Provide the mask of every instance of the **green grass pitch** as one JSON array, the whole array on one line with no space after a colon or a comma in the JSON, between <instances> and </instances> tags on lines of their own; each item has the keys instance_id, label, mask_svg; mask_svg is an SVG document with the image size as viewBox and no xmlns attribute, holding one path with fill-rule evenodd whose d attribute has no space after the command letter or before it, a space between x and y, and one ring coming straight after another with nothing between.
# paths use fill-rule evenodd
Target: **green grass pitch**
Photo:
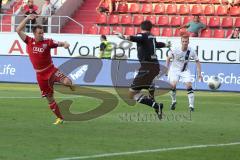
<instances>
[{"instance_id":1,"label":"green grass pitch","mask_svg":"<svg viewBox=\"0 0 240 160\"><path fill-rule=\"evenodd\" d=\"M0 84L0 160L73 160L77 159L100 160L207 160L240 160L240 93L205 92L195 91L195 112L190 115L188 111L188 103L186 91L177 91L177 98L178 103L175 112L169 111L170 98L168 94L157 97L157 101L163 101L165 106L164 111L165 117L160 121L151 116L154 112L149 108L139 104L134 106L130 106L125 103L119 98L118 106L111 112L98 118L89 121L79 122L67 122L62 125L55 126L51 123L56 119L48 107L45 99L40 98L40 93L37 85L21 84ZM58 102L64 99L70 99L74 101L71 111L75 113L80 112L84 112L97 106L102 101L89 97L71 95L67 95L56 93L56 98ZM113 88L97 88L111 93L116 94ZM219 146L219 144L231 144L229 145ZM195 148L191 146L205 145ZM233 145L230 143L238 143Z\"/></svg>"}]
</instances>

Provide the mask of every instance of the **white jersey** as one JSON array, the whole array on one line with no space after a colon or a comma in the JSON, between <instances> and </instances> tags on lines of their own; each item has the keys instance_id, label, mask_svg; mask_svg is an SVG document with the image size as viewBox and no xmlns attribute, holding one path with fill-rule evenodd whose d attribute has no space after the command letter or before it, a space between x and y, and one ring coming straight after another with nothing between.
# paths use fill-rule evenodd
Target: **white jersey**
<instances>
[{"instance_id":1,"label":"white jersey","mask_svg":"<svg viewBox=\"0 0 240 160\"><path fill-rule=\"evenodd\" d=\"M190 47L188 47L187 51L183 51L182 52L181 47L177 47L170 51L168 57L172 58L172 62L170 68L170 70L175 70L182 71L183 67L184 69L184 64L185 62L188 63L190 59L191 60L195 60L195 61L199 60L197 55L195 51L196 50L194 50ZM190 51L188 60L185 60L185 57L188 50ZM187 65L185 70L189 69L188 68Z\"/></svg>"}]
</instances>

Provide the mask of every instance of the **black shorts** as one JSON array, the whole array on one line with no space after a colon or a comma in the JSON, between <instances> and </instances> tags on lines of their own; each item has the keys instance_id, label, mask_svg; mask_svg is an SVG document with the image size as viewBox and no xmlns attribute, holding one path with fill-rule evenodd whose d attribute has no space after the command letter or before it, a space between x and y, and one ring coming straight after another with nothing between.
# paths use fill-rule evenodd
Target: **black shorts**
<instances>
[{"instance_id":1,"label":"black shorts","mask_svg":"<svg viewBox=\"0 0 240 160\"><path fill-rule=\"evenodd\" d=\"M160 70L160 67L158 62L144 62L146 63L141 63L141 67L139 69L137 76L135 77L131 86L131 90L135 90L138 91L144 89L148 89L152 87L152 83L155 77L159 74Z\"/></svg>"},{"instance_id":2,"label":"black shorts","mask_svg":"<svg viewBox=\"0 0 240 160\"><path fill-rule=\"evenodd\" d=\"M103 7L99 7L98 11L102 13L104 12L108 12L110 10L107 8Z\"/></svg>"}]
</instances>

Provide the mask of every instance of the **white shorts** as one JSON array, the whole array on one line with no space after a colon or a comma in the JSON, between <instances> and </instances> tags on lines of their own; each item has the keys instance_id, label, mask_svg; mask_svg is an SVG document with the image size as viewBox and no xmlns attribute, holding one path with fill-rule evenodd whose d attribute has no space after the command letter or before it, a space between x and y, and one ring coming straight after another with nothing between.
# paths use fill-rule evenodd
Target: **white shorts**
<instances>
[{"instance_id":1,"label":"white shorts","mask_svg":"<svg viewBox=\"0 0 240 160\"><path fill-rule=\"evenodd\" d=\"M182 81L180 82L186 83L191 82L191 75L190 70L187 70L183 72L178 70L171 70L170 68L168 75L168 79L170 83L173 82L177 82Z\"/></svg>"}]
</instances>

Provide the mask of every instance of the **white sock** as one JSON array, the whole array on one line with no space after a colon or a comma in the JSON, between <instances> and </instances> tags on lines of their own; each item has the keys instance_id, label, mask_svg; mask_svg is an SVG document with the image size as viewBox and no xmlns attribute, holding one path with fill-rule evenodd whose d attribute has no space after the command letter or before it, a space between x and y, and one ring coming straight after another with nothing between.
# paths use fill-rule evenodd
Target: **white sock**
<instances>
[{"instance_id":1,"label":"white sock","mask_svg":"<svg viewBox=\"0 0 240 160\"><path fill-rule=\"evenodd\" d=\"M190 107L194 108L194 93L192 92L193 93L188 93L189 104L189 108Z\"/></svg>"}]
</instances>

